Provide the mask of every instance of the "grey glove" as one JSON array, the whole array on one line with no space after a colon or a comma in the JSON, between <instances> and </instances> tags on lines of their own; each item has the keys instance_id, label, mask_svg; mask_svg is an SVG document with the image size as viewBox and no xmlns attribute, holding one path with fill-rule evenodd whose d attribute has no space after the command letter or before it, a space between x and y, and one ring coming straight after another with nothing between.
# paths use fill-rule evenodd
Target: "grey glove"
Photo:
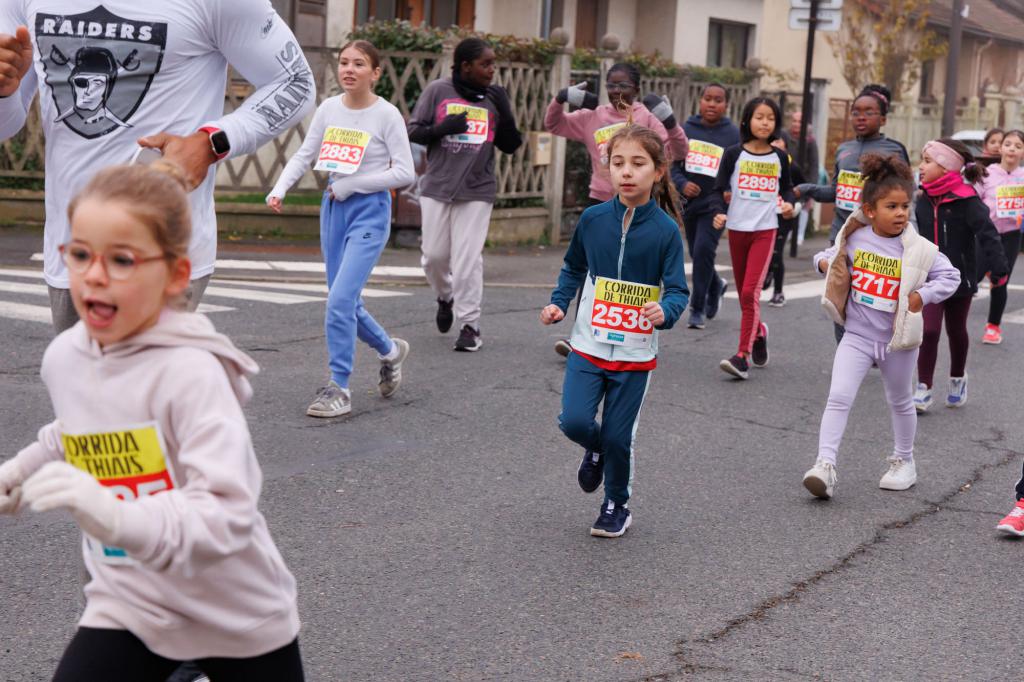
<instances>
[{"instance_id":1,"label":"grey glove","mask_svg":"<svg viewBox=\"0 0 1024 682\"><path fill-rule=\"evenodd\" d=\"M556 96L556 100L562 103L567 102L571 105L578 108L595 109L598 105L598 100L596 95L585 90L588 82L584 81L565 89L564 87Z\"/></svg>"},{"instance_id":2,"label":"grey glove","mask_svg":"<svg viewBox=\"0 0 1024 682\"><path fill-rule=\"evenodd\" d=\"M645 107L663 124L666 129L674 128L677 124L671 105L667 97L657 95L652 93L645 96L642 101Z\"/></svg>"}]
</instances>

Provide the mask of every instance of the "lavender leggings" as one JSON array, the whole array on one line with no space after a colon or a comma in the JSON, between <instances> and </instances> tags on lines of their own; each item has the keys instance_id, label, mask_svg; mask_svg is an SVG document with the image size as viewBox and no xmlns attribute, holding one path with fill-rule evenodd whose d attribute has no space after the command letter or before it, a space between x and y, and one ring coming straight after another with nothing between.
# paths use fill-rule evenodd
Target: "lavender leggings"
<instances>
[{"instance_id":1,"label":"lavender leggings","mask_svg":"<svg viewBox=\"0 0 1024 682\"><path fill-rule=\"evenodd\" d=\"M891 411L894 436L894 457L908 460L913 458L913 444L916 432L917 417L912 398L912 379L918 353L918 349L886 352L886 343L874 341L848 330L839 343L834 360L830 392L822 418L820 430L818 459L836 464L837 451L847 424L848 417L863 379L875 362L879 367L886 396Z\"/></svg>"}]
</instances>

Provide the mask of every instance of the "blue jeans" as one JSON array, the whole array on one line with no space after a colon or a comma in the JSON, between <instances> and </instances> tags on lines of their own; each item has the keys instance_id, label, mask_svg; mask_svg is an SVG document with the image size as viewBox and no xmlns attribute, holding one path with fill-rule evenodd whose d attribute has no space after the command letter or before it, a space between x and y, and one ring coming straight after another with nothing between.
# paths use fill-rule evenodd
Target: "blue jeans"
<instances>
[{"instance_id":1,"label":"blue jeans","mask_svg":"<svg viewBox=\"0 0 1024 682\"><path fill-rule=\"evenodd\" d=\"M716 230L713 226L714 213L703 207L697 210L684 213L684 226L692 262L690 306L692 310L704 313L708 296L719 295L721 281L714 268L717 249L720 238L724 230Z\"/></svg>"},{"instance_id":2,"label":"blue jeans","mask_svg":"<svg viewBox=\"0 0 1024 682\"><path fill-rule=\"evenodd\" d=\"M365 309L361 292L387 242L390 230L391 200L389 192L379 192L372 194L354 194L342 202L334 201L325 193L320 213L321 242L329 290L325 319L325 331L332 379L341 387L347 388L354 360L356 336L382 355L388 354L393 346L391 338Z\"/></svg>"},{"instance_id":3,"label":"blue jeans","mask_svg":"<svg viewBox=\"0 0 1024 682\"><path fill-rule=\"evenodd\" d=\"M650 376L650 371L611 371L600 368L573 352L567 359L563 388L562 412L559 418L560 428L566 436L584 448L603 454L605 501L612 500L618 505L627 503L630 497L633 474L633 447L640 411L648 389ZM597 409L603 398L604 406L601 424L596 421Z\"/></svg>"}]
</instances>

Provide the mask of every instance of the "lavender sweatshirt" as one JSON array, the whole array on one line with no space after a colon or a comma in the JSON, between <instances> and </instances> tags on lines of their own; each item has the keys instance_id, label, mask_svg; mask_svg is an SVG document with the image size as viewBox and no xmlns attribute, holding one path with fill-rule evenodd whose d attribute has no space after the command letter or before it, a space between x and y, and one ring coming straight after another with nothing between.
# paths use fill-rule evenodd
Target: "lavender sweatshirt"
<instances>
[{"instance_id":1,"label":"lavender sweatshirt","mask_svg":"<svg viewBox=\"0 0 1024 682\"><path fill-rule=\"evenodd\" d=\"M846 331L886 344L893 335L893 319L896 312L887 312L870 307L857 300L855 291L852 287L846 309ZM886 259L897 259L902 266L903 246L900 237L884 237L877 234L868 225L853 232L847 240L847 264L853 272L857 250L883 258L866 257L869 262L878 263ZM928 273L927 282L918 291L925 305L945 300L955 292L960 282L959 272L942 252L938 252ZM837 252L838 244L814 255L814 267L821 274L817 264L822 260L831 260ZM896 288L888 298L898 298L900 292ZM889 294L888 287L883 287L883 293Z\"/></svg>"},{"instance_id":2,"label":"lavender sweatshirt","mask_svg":"<svg viewBox=\"0 0 1024 682\"><path fill-rule=\"evenodd\" d=\"M57 337L45 352L41 372L53 405L57 420L41 429L38 440L16 455L26 475L53 459L89 464L90 472L107 485L117 481L116 494L130 500L116 537L116 549L83 535L85 562L92 579L85 587L86 605L79 626L126 630L140 638L151 651L170 659L189 660L207 657L254 657L289 644L299 632L295 581L272 540L258 505L262 477L241 406L253 395L247 377L259 371L253 360L241 352L202 315L166 310L155 326L127 340L101 348L90 339L82 322ZM138 468L154 469L143 452L163 451L167 474L156 477L157 493L145 494L155 486ZM144 438L159 433L162 447L146 447Z\"/></svg>"},{"instance_id":3,"label":"lavender sweatshirt","mask_svg":"<svg viewBox=\"0 0 1024 682\"><path fill-rule=\"evenodd\" d=\"M605 141L616 128L627 124L627 117L609 104L601 105L594 110L582 109L567 114L557 99L553 99L545 113L544 128L553 134L585 143L592 165L590 196L603 202L611 199L615 192L612 186L606 158L603 154ZM648 128L656 132L668 146L672 161L685 159L688 148L688 142L682 127L678 125L667 131L662 123L641 102L633 102L631 117L634 124Z\"/></svg>"},{"instance_id":4,"label":"lavender sweatshirt","mask_svg":"<svg viewBox=\"0 0 1024 682\"><path fill-rule=\"evenodd\" d=\"M1008 173L1000 164L993 164L987 167L988 174L975 187L979 195L990 211L990 217L997 230L1000 234L1012 232L1021 228L1017 218L1011 217L999 218L997 209L998 187L1010 185L1024 185L1024 167L1019 167Z\"/></svg>"}]
</instances>

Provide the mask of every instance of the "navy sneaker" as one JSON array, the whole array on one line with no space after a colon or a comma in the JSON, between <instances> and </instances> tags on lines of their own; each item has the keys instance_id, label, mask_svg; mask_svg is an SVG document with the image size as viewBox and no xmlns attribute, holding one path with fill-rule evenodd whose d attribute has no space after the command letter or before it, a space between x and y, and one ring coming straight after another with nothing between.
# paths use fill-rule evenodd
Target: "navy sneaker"
<instances>
[{"instance_id":1,"label":"navy sneaker","mask_svg":"<svg viewBox=\"0 0 1024 682\"><path fill-rule=\"evenodd\" d=\"M454 320L453 307L453 300L445 301L439 298L437 301L437 309L435 321L439 332L446 333L450 330Z\"/></svg>"},{"instance_id":2,"label":"navy sneaker","mask_svg":"<svg viewBox=\"0 0 1024 682\"><path fill-rule=\"evenodd\" d=\"M480 332L469 325L464 325L461 330L458 338L454 346L454 351L471 352L478 351L482 346L482 341L480 336Z\"/></svg>"},{"instance_id":3,"label":"navy sneaker","mask_svg":"<svg viewBox=\"0 0 1024 682\"><path fill-rule=\"evenodd\" d=\"M745 380L749 377L749 368L747 360L743 356L736 354L730 358L722 360L719 365L720 369L737 378Z\"/></svg>"},{"instance_id":4,"label":"navy sneaker","mask_svg":"<svg viewBox=\"0 0 1024 682\"><path fill-rule=\"evenodd\" d=\"M756 367L762 368L767 366L769 361L769 355L767 342L768 340L768 328L766 324L761 323L759 333L752 346L751 359L751 363Z\"/></svg>"},{"instance_id":5,"label":"navy sneaker","mask_svg":"<svg viewBox=\"0 0 1024 682\"><path fill-rule=\"evenodd\" d=\"M586 493L592 493L600 486L603 476L603 456L590 450L586 450L578 470L578 482L581 489Z\"/></svg>"},{"instance_id":6,"label":"navy sneaker","mask_svg":"<svg viewBox=\"0 0 1024 682\"><path fill-rule=\"evenodd\" d=\"M616 538L622 536L631 524L631 513L627 506L618 505L609 499L604 503L599 516L590 530L590 534L597 537Z\"/></svg>"},{"instance_id":7,"label":"navy sneaker","mask_svg":"<svg viewBox=\"0 0 1024 682\"><path fill-rule=\"evenodd\" d=\"M688 328L693 329L705 329L705 315L699 311L691 309L688 325Z\"/></svg>"},{"instance_id":8,"label":"navy sneaker","mask_svg":"<svg viewBox=\"0 0 1024 682\"><path fill-rule=\"evenodd\" d=\"M718 313L723 299L729 287L728 282L722 278L718 278L718 286L713 288L713 290L709 292L708 299L705 306L705 312L707 319L714 319Z\"/></svg>"}]
</instances>

